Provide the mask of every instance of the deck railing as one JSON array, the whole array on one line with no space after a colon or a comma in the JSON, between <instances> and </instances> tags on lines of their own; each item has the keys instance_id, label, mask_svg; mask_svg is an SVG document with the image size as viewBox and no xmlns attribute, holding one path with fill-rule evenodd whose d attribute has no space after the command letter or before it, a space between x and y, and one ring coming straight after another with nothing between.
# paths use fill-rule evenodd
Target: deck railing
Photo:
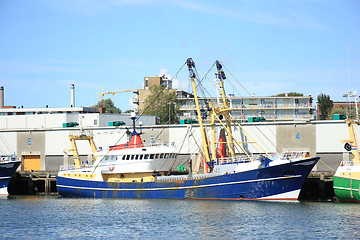
<instances>
[{"instance_id":1,"label":"deck railing","mask_svg":"<svg viewBox=\"0 0 360 240\"><path fill-rule=\"evenodd\" d=\"M250 156L244 155L236 156L234 162L231 157L223 158L217 158L214 162L215 165L229 164L232 163L240 163L249 162L253 160L259 159L266 156L268 156L264 154L255 154L251 155L248 155ZM292 152L288 152L281 154L269 153L270 157L278 157L278 159L289 160L301 159L307 157L309 153L305 151L296 151Z\"/></svg>"},{"instance_id":2,"label":"deck railing","mask_svg":"<svg viewBox=\"0 0 360 240\"><path fill-rule=\"evenodd\" d=\"M16 160L16 156L14 155L1 155L0 158L0 162L7 161L15 161Z\"/></svg>"},{"instance_id":3,"label":"deck railing","mask_svg":"<svg viewBox=\"0 0 360 240\"><path fill-rule=\"evenodd\" d=\"M352 161L342 161L340 164L340 166L354 166L354 162Z\"/></svg>"}]
</instances>

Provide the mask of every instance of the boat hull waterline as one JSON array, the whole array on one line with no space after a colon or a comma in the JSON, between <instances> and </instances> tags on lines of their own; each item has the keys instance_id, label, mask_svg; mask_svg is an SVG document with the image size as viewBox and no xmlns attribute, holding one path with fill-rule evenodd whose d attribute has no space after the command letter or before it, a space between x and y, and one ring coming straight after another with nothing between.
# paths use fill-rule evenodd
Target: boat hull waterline
<instances>
[{"instance_id":1,"label":"boat hull waterline","mask_svg":"<svg viewBox=\"0 0 360 240\"><path fill-rule=\"evenodd\" d=\"M139 182L109 182L88 180L57 176L57 187L59 192L62 196L81 197L112 198L161 198L184 199L208 199L231 200L297 200L302 186L307 176L319 159L315 157L296 161L285 164L268 167L242 172L232 173L196 179L189 179L165 181Z\"/></svg>"},{"instance_id":2,"label":"boat hull waterline","mask_svg":"<svg viewBox=\"0 0 360 240\"><path fill-rule=\"evenodd\" d=\"M11 178L20 164L22 162L18 161L2 161L4 162L0 162L0 195L8 195L7 187Z\"/></svg>"},{"instance_id":3,"label":"boat hull waterline","mask_svg":"<svg viewBox=\"0 0 360 240\"><path fill-rule=\"evenodd\" d=\"M347 177L333 176L333 182L334 190L335 194L339 201L344 202L360 202L360 179L349 178Z\"/></svg>"}]
</instances>

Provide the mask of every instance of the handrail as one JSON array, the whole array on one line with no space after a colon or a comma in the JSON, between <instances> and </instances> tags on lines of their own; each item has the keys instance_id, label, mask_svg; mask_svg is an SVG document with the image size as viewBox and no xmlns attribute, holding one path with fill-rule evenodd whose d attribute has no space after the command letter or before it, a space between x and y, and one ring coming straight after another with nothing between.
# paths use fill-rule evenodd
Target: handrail
<instances>
[{"instance_id":1,"label":"handrail","mask_svg":"<svg viewBox=\"0 0 360 240\"><path fill-rule=\"evenodd\" d=\"M352 161L342 161L340 164L340 166L355 166L354 162Z\"/></svg>"},{"instance_id":2,"label":"handrail","mask_svg":"<svg viewBox=\"0 0 360 240\"><path fill-rule=\"evenodd\" d=\"M16 156L14 155L3 155L1 156L0 157L0 162L11 161L16 161Z\"/></svg>"},{"instance_id":3,"label":"handrail","mask_svg":"<svg viewBox=\"0 0 360 240\"><path fill-rule=\"evenodd\" d=\"M227 164L234 163L239 163L250 162L252 158L253 159L259 159L264 156L266 155L264 154L255 154L248 156L244 155L238 156L235 157L235 162L234 160L233 162L231 157L213 159L214 164L217 165ZM278 159L285 160L292 160L301 159L306 157L308 152L304 151L297 152L293 151L295 152L288 152L281 155L280 155L273 153L269 153L270 158L271 157L278 157Z\"/></svg>"}]
</instances>

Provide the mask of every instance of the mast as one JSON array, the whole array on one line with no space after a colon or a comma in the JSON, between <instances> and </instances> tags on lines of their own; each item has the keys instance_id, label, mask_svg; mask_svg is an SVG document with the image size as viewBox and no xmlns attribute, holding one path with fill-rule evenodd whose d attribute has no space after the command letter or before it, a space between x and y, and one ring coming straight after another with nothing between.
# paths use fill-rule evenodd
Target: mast
<instances>
[{"instance_id":1,"label":"mast","mask_svg":"<svg viewBox=\"0 0 360 240\"><path fill-rule=\"evenodd\" d=\"M343 96L350 97L354 97L355 109L355 120L349 118L349 112L347 115L346 124L347 122L350 140L342 140L341 142L345 143L345 148L347 151L351 151L351 152L354 157L352 158L352 162L356 165L360 165L360 161L359 146L357 133L358 135L359 133L355 131L354 126L359 124L359 118L357 98L357 91L349 91L348 93Z\"/></svg>"},{"instance_id":2,"label":"mast","mask_svg":"<svg viewBox=\"0 0 360 240\"><path fill-rule=\"evenodd\" d=\"M223 106L224 107L220 109L220 113L225 117L226 125L226 129L228 133L229 145L231 157L234 162L235 159L234 143L231 129L231 123L229 115L229 111L233 110L228 106L224 86L223 80L227 78L226 77L224 71L222 70L222 66L220 62L217 59L216 61L216 65L218 73L217 75L220 83L220 87L222 98Z\"/></svg>"},{"instance_id":3,"label":"mast","mask_svg":"<svg viewBox=\"0 0 360 240\"><path fill-rule=\"evenodd\" d=\"M349 120L349 118L346 122L348 126L348 128L350 140L343 141L351 144L351 152L354 157L353 157L352 161L354 164L355 165L360 165L360 158L359 151L358 147L359 147L355 133L354 125L357 123L353 120ZM346 145L345 143L345 147L346 149Z\"/></svg>"},{"instance_id":4,"label":"mast","mask_svg":"<svg viewBox=\"0 0 360 240\"><path fill-rule=\"evenodd\" d=\"M196 75L195 74L193 68L195 68L195 64L192 59L193 58L188 58L186 62L189 70L189 75L191 79L191 83L194 94L194 96L196 108L201 133L203 145L204 146L205 158L207 163L210 163L211 161L208 143L205 129L203 124L201 111L200 108L197 94L195 80Z\"/></svg>"}]
</instances>

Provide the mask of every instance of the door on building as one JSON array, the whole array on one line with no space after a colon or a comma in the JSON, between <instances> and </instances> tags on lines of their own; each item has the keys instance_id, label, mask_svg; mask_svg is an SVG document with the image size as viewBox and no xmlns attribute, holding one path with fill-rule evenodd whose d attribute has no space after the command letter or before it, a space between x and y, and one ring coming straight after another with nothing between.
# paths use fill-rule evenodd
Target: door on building
<instances>
[{"instance_id":1,"label":"door on building","mask_svg":"<svg viewBox=\"0 0 360 240\"><path fill-rule=\"evenodd\" d=\"M24 162L24 171L37 170L41 170L41 160L40 155L23 155Z\"/></svg>"}]
</instances>

